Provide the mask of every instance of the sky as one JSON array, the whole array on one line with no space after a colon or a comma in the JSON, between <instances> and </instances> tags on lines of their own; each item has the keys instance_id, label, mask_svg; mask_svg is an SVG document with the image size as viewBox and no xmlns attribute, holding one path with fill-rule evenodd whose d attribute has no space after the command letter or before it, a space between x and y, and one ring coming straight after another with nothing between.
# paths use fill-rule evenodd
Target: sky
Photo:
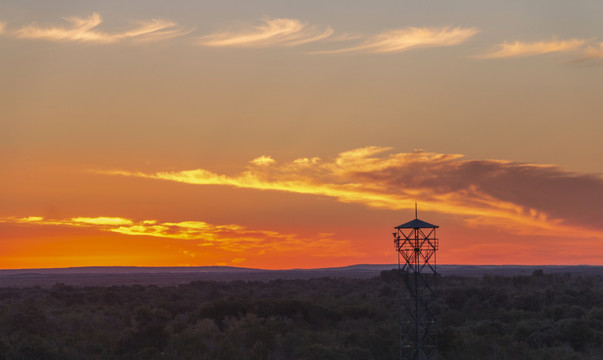
<instances>
[{"instance_id":1,"label":"sky","mask_svg":"<svg viewBox=\"0 0 603 360\"><path fill-rule=\"evenodd\" d=\"M416 201L419 219L438 225L438 264L603 264L603 26L601 1L370 1L190 1L3 1L0 9L0 269L90 266L190 266L221 265L271 269L331 267L363 263L385 264L397 262L392 235L395 226L413 219Z\"/></svg>"}]
</instances>

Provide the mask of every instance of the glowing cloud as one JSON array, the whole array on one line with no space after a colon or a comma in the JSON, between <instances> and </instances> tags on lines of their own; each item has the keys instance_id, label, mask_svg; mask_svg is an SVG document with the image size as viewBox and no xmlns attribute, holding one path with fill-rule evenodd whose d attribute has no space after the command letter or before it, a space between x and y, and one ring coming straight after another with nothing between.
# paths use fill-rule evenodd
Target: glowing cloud
<instances>
[{"instance_id":1,"label":"glowing cloud","mask_svg":"<svg viewBox=\"0 0 603 360\"><path fill-rule=\"evenodd\" d=\"M29 217L28 217L17 219L19 223L20 222L27 223L32 222L36 222L43 221L44 219L43 217L31 216Z\"/></svg>"},{"instance_id":2,"label":"glowing cloud","mask_svg":"<svg viewBox=\"0 0 603 360\"><path fill-rule=\"evenodd\" d=\"M66 27L39 27L34 24L22 27L14 32L17 37L28 39L42 39L54 41L69 41L76 42L105 44L118 42L122 40L130 39L138 41L156 41L184 35L191 32L193 30L186 30L169 21L158 19L138 22L138 26L132 29L126 31L115 33L108 33L95 30L102 22L101 16L96 12L85 18L75 16L63 18L71 25Z\"/></svg>"},{"instance_id":3,"label":"glowing cloud","mask_svg":"<svg viewBox=\"0 0 603 360\"><path fill-rule=\"evenodd\" d=\"M282 191L331 197L345 203L359 203L371 207L396 210L410 208L415 200L419 200L424 210L464 216L469 225L493 225L516 233L535 232L597 237L603 237L603 223L599 215L603 210L603 180L596 176L571 174L552 166L535 165L493 160L476 161L462 160L462 154L439 154L420 151L377 156L391 149L380 147L366 147L341 153L332 161L303 158L279 165L252 167L236 176L221 175L202 169L172 172L140 173L121 171L103 172L109 174L158 179L198 185L227 185L241 188ZM577 210L576 202L580 204Z\"/></svg>"},{"instance_id":4,"label":"glowing cloud","mask_svg":"<svg viewBox=\"0 0 603 360\"><path fill-rule=\"evenodd\" d=\"M314 53L330 54L360 52L367 53L396 53L405 51L419 47L440 47L457 45L467 40L473 36L479 31L475 28L447 27L425 27L423 28L411 27L409 28L399 29L387 31L376 35L370 39L358 45L346 48L335 50L320 51Z\"/></svg>"},{"instance_id":5,"label":"glowing cloud","mask_svg":"<svg viewBox=\"0 0 603 360\"><path fill-rule=\"evenodd\" d=\"M128 225L132 224L132 221L128 219L120 218L98 217L94 218L82 217L71 218L71 222L78 223L94 225L107 225L111 226L118 225Z\"/></svg>"},{"instance_id":6,"label":"glowing cloud","mask_svg":"<svg viewBox=\"0 0 603 360\"><path fill-rule=\"evenodd\" d=\"M497 45L497 50L492 51L479 56L481 58L506 58L513 57L532 56L550 53L555 53L574 52L580 49L584 45L585 41L580 39L565 40L567 41L557 40L542 42L526 42L516 41L511 43L507 42Z\"/></svg>"},{"instance_id":7,"label":"glowing cloud","mask_svg":"<svg viewBox=\"0 0 603 360\"><path fill-rule=\"evenodd\" d=\"M263 19L263 24L244 29L237 31L221 32L208 35L199 38L199 45L215 47L258 47L281 46L294 46L317 41L327 38L333 34L333 29L328 27L324 30L320 30L315 27L307 25L296 19L278 18L271 18L267 17Z\"/></svg>"},{"instance_id":8,"label":"glowing cloud","mask_svg":"<svg viewBox=\"0 0 603 360\"><path fill-rule=\"evenodd\" d=\"M348 241L333 239L333 234L325 234L321 233L312 238L301 237L296 234L284 234L277 231L248 229L244 226L232 224L216 225L201 221L161 222L154 220L145 220L136 222L132 220L118 217L77 217L69 219L46 219L42 217L31 216L22 218L12 217L0 218L0 223L9 223L94 228L100 231L110 232L133 236L145 236L192 241L198 241L197 246L206 248L211 247L232 252L239 252L253 250L264 252L268 250L282 252L311 252L314 257L328 256L332 257L358 255L359 253L352 249Z\"/></svg>"},{"instance_id":9,"label":"glowing cloud","mask_svg":"<svg viewBox=\"0 0 603 360\"><path fill-rule=\"evenodd\" d=\"M263 156L265 155L262 156L252 160L250 163L254 165L264 166L267 165L274 164L276 161L270 156Z\"/></svg>"},{"instance_id":10,"label":"glowing cloud","mask_svg":"<svg viewBox=\"0 0 603 360\"><path fill-rule=\"evenodd\" d=\"M4 33L4 32L6 25L5 23L0 21L0 34Z\"/></svg>"}]
</instances>

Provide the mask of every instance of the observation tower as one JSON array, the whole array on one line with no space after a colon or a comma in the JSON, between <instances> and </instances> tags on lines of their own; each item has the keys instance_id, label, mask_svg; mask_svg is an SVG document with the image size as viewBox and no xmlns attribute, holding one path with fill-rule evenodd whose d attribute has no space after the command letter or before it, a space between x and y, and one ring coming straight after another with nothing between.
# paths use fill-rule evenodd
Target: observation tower
<instances>
[{"instance_id":1,"label":"observation tower","mask_svg":"<svg viewBox=\"0 0 603 360\"><path fill-rule=\"evenodd\" d=\"M430 307L435 297L436 277L436 255L439 245L436 233L438 226L428 223L417 218L417 210L415 205L415 219L395 227L396 231L393 235L395 248L398 254L398 260L400 312L400 359L417 360L438 359L436 332L436 323L434 315Z\"/></svg>"}]
</instances>

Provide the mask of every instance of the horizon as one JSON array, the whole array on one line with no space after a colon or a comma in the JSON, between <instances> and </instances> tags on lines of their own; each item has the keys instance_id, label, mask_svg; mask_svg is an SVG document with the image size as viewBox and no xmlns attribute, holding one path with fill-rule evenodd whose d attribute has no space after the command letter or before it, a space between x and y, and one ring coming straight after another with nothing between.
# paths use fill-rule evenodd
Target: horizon
<instances>
[{"instance_id":1,"label":"horizon","mask_svg":"<svg viewBox=\"0 0 603 360\"><path fill-rule=\"evenodd\" d=\"M603 127L600 88L603 78L603 2L588 0L575 7L561 0L505 3L464 0L453 5L443 0L427 3L341 1L223 1L215 5L188 0L169 5L158 0L127 2L86 0L54 7L42 2L5 1L0 4L0 47L5 50L0 65L4 87L0 87L0 167L0 269L118 266L227 266L268 269L323 268L396 261L391 235L394 227L414 218L418 202L418 218L438 226L439 264L603 265Z\"/></svg>"},{"instance_id":2,"label":"horizon","mask_svg":"<svg viewBox=\"0 0 603 360\"><path fill-rule=\"evenodd\" d=\"M364 266L381 267L390 266L387 264L352 264L343 266L331 267L303 268L255 268L226 265L210 265L188 266L142 266L128 265L106 266L89 266L67 267L45 268L2 268L0 271L17 271L22 270L26 271L47 270L63 270L86 269L108 269L112 268L147 269L176 269L219 268L243 270L276 271L295 271L318 270L333 270ZM568 265L554 264L531 264L527 265L523 264L437 264L437 266L452 267L527 267L531 268L536 267L603 267L603 265L577 264ZM397 266L397 264L391 264L393 271Z\"/></svg>"},{"instance_id":3,"label":"horizon","mask_svg":"<svg viewBox=\"0 0 603 360\"><path fill-rule=\"evenodd\" d=\"M133 267L127 266L30 269L0 269L0 288L24 288L36 286L47 288L57 285L80 286L96 286L105 287L123 285L153 285L162 287L183 284L191 284L197 281L261 281L330 278L366 279L387 276L388 272L396 271L397 264L386 265L372 264L360 264L343 267L278 269L245 268L228 266L172 267ZM450 265L444 264L438 266L437 274L442 277L458 276L467 277L501 276L505 277L524 276L538 276L544 274L552 276L603 276L603 266L579 265Z\"/></svg>"}]
</instances>

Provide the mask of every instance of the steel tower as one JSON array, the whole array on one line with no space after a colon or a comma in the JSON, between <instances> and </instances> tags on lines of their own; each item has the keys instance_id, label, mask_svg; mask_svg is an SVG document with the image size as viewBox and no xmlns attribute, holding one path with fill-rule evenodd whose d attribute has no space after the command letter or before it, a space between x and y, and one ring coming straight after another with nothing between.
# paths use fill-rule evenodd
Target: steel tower
<instances>
[{"instance_id":1,"label":"steel tower","mask_svg":"<svg viewBox=\"0 0 603 360\"><path fill-rule=\"evenodd\" d=\"M394 243L398 256L398 271L400 279L400 359L417 360L438 359L436 332L436 324L434 316L430 307L435 296L436 276L436 254L439 244L436 235L437 226L418 219L415 206L415 219L395 227L394 238Z\"/></svg>"}]
</instances>

